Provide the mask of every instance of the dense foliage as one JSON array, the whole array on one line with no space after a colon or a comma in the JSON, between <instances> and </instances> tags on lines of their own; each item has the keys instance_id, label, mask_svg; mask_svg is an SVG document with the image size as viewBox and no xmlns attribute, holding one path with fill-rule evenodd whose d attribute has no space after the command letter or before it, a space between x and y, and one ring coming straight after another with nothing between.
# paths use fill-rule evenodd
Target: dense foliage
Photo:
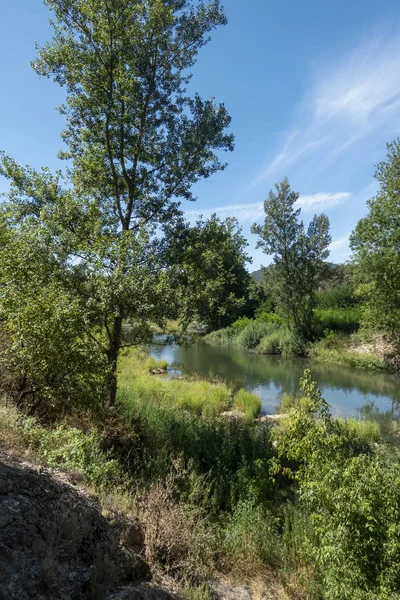
<instances>
[{"instance_id":1,"label":"dense foliage","mask_svg":"<svg viewBox=\"0 0 400 600\"><path fill-rule=\"evenodd\" d=\"M237 220L231 217L222 222L214 213L207 221L198 220L194 226L187 225L177 232L175 243L178 265L174 272L174 281L176 288L177 313L183 324L196 320L206 325L208 330L214 330L228 325L234 321L243 313L250 302L251 280L245 264L251 260L245 251L248 244L242 234Z\"/></svg>"},{"instance_id":2,"label":"dense foliage","mask_svg":"<svg viewBox=\"0 0 400 600\"><path fill-rule=\"evenodd\" d=\"M400 139L388 145L387 161L378 164L375 175L380 185L378 192L376 197L368 201L369 214L359 221L351 237L351 246L353 250L358 284L358 293L365 299L364 310L364 323L370 328L388 333L391 339L398 345L400 341L399 333L400 329L400 259L399 251L400 237L399 221L400 217L399 189L400 181Z\"/></svg>"}]
</instances>

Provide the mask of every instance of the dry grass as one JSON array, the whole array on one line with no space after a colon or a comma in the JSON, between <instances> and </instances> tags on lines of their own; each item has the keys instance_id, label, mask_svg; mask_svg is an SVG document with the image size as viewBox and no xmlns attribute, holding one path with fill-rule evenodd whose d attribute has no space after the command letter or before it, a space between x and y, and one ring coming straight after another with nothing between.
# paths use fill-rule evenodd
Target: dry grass
<instances>
[{"instance_id":1,"label":"dry grass","mask_svg":"<svg viewBox=\"0 0 400 600\"><path fill-rule=\"evenodd\" d=\"M137 498L139 514L144 526L144 537L146 558L152 569L175 577L180 580L191 581L199 581L210 577L214 571L216 542L215 531L202 508L191 503L176 499L176 488L181 478L187 474L176 463L165 480L153 484Z\"/></svg>"},{"instance_id":2,"label":"dry grass","mask_svg":"<svg viewBox=\"0 0 400 600\"><path fill-rule=\"evenodd\" d=\"M22 416L14 405L5 398L0 400L0 448L6 451L12 451L13 455L29 460L34 461L37 459L36 453L29 445L26 438L24 425L27 421L26 417Z\"/></svg>"}]
</instances>

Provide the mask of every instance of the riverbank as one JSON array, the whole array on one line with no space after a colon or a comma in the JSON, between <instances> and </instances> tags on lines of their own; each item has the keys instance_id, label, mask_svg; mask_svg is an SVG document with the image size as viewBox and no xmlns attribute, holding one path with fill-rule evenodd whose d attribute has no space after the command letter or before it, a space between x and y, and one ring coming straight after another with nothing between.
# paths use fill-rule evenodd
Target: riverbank
<instances>
[{"instance_id":1,"label":"riverbank","mask_svg":"<svg viewBox=\"0 0 400 600\"><path fill-rule=\"evenodd\" d=\"M153 580L182 600L207 600L231 597L214 592L240 586L241 593L270 599L325 600L392 597L397 591L397 567L400 557L400 533L396 525L400 518L400 475L397 427L391 422L384 427L378 420L333 419L308 371L304 376L298 398L286 396L281 404L285 417L274 421L249 418L227 418L222 409L235 406L239 410L238 397L225 386L206 382L165 381L149 373L156 365L143 353L133 350L120 362L120 388L118 405L98 416L74 412L59 423L46 426L4 404L0 405L0 447L41 467L68 472L76 484L97 500L99 513L117 523L137 522L142 538L141 556ZM81 597L106 597L111 579L106 560L87 572L103 595ZM243 406L250 406L248 395L242 399Z\"/></svg>"},{"instance_id":2,"label":"riverbank","mask_svg":"<svg viewBox=\"0 0 400 600\"><path fill-rule=\"evenodd\" d=\"M370 371L379 370L393 371L398 370L398 361L394 347L383 339L383 335L370 335L358 332L353 334L335 333L328 330L321 339L308 345L295 339L287 329L279 323L270 323L260 320L242 320L227 328L210 333L204 339L209 342L220 344L232 344L256 354L275 355L281 355L285 357L302 356L316 360Z\"/></svg>"}]
</instances>

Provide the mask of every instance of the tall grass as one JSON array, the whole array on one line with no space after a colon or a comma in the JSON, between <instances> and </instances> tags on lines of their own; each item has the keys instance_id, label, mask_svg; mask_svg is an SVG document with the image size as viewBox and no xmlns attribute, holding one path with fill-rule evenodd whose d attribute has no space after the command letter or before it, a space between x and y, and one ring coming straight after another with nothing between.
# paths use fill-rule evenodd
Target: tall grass
<instances>
[{"instance_id":1,"label":"tall grass","mask_svg":"<svg viewBox=\"0 0 400 600\"><path fill-rule=\"evenodd\" d=\"M252 419L260 414L261 409L261 405L260 398L255 394L243 389L241 389L235 394L233 404L233 408L240 411L244 413L248 419L252 420Z\"/></svg>"}]
</instances>

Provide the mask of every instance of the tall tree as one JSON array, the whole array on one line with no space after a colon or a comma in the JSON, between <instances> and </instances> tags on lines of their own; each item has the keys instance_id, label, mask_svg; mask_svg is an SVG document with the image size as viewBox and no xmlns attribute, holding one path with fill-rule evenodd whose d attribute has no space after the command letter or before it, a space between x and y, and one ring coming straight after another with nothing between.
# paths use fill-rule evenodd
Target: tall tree
<instances>
[{"instance_id":1,"label":"tall tree","mask_svg":"<svg viewBox=\"0 0 400 600\"><path fill-rule=\"evenodd\" d=\"M374 329L386 332L396 344L400 345L400 140L398 139L387 145L387 159L377 165L375 176L380 185L377 195L367 202L369 210L367 216L360 220L350 238L350 244L353 251L353 258L355 265L355 276L358 283L358 293L365 300L364 311L364 325Z\"/></svg>"},{"instance_id":2,"label":"tall tree","mask_svg":"<svg viewBox=\"0 0 400 600\"><path fill-rule=\"evenodd\" d=\"M179 245L181 254L178 258L178 266L175 273L175 280L177 284L177 297L181 320L186 324L195 319L205 324L209 330L219 329L228 325L237 319L243 312L249 299L251 279L245 264L251 260L245 251L248 244L242 234L238 222L235 218L228 218L222 222L214 213L207 221L199 220L194 227L185 226L179 235Z\"/></svg>"},{"instance_id":3,"label":"tall tree","mask_svg":"<svg viewBox=\"0 0 400 600\"><path fill-rule=\"evenodd\" d=\"M329 233L329 219L325 214L315 215L306 230L302 221L298 220L302 209L294 207L300 195L292 190L286 178L269 193L268 199L264 203L265 219L263 225L254 224L251 231L259 236L257 247L262 247L265 253L273 256L273 265L271 269L271 277L277 308L285 317L288 325L294 333L304 339L310 339L313 334L313 309L315 305L315 295L320 281L323 277L326 269L325 259L329 256L328 246L331 240Z\"/></svg>"},{"instance_id":4,"label":"tall tree","mask_svg":"<svg viewBox=\"0 0 400 600\"><path fill-rule=\"evenodd\" d=\"M115 403L117 384L117 361L121 345L123 320L130 315L143 319L154 315L163 286L163 275L160 264L164 244L155 236L159 230L179 217L179 199L193 200L192 185L201 178L208 177L225 166L218 157L218 151L233 150L233 136L224 132L231 122L224 105L187 94L186 87L199 50L209 39L209 32L227 21L218 0L205 4L188 0L48 0L44 3L54 12L54 38L39 51L33 67L38 74L52 78L67 89L66 103L60 109L68 123L62 136L67 148L61 154L71 165L60 195L66 212L59 209L60 202L41 193L40 203L31 195L30 174L7 157L3 158L2 173L11 179L22 219L32 216L50 228L54 251L61 251L64 259L80 275L76 279L102 322L110 376L107 396L111 405Z\"/></svg>"}]
</instances>

